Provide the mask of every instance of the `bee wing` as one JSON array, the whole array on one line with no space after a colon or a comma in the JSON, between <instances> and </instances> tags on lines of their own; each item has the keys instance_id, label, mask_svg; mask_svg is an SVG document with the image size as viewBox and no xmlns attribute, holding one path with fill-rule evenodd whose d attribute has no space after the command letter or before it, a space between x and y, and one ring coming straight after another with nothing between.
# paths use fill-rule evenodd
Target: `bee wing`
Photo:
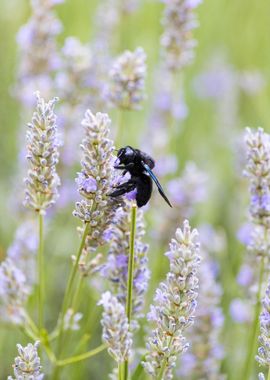
<instances>
[{"instance_id":1,"label":"bee wing","mask_svg":"<svg viewBox=\"0 0 270 380\"><path fill-rule=\"evenodd\" d=\"M171 208L172 206L169 200L165 194L162 187L157 178L154 174L150 168L145 162L141 161L141 162L143 166L150 176L155 183L157 187L159 192L163 198L167 203Z\"/></svg>"}]
</instances>

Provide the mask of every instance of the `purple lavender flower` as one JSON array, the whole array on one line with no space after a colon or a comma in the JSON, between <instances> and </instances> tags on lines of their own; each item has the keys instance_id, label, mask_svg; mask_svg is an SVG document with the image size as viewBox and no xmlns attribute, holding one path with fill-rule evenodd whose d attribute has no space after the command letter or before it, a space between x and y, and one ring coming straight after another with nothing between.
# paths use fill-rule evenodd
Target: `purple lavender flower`
<instances>
[{"instance_id":1,"label":"purple lavender flower","mask_svg":"<svg viewBox=\"0 0 270 380\"><path fill-rule=\"evenodd\" d=\"M177 373L183 380L192 378L201 379L213 379L220 380L224 378L220 371L220 365L224 355L224 350L221 341L221 331L223 327L224 319L223 313L220 306L222 290L216 279L216 273L215 266L212 259L210 259L210 254L220 252L224 247L222 243L214 243L221 239L220 234L209 227L204 226L199 229L200 233L201 251L204 259L198 271L200 287L198 293L198 305L196 311L196 320L187 333L187 338L190 343L190 350L182 355L179 367L178 366Z\"/></svg>"},{"instance_id":2,"label":"purple lavender flower","mask_svg":"<svg viewBox=\"0 0 270 380\"><path fill-rule=\"evenodd\" d=\"M258 128L257 131L253 131L247 127L246 131L246 135L245 139L247 148L247 162L246 169L244 173L249 179L250 183L251 202L250 209L251 218L253 223L267 226L269 223L270 210L269 206L270 194L270 136L264 132L263 128Z\"/></svg>"},{"instance_id":3,"label":"purple lavender flower","mask_svg":"<svg viewBox=\"0 0 270 380\"><path fill-rule=\"evenodd\" d=\"M269 281L265 294L265 296L262 301L262 311L260 315L260 331L259 342L260 346L258 350L258 355L256 356L256 360L258 361L261 366L266 366L268 369L270 365L270 283Z\"/></svg>"},{"instance_id":4,"label":"purple lavender flower","mask_svg":"<svg viewBox=\"0 0 270 380\"><path fill-rule=\"evenodd\" d=\"M56 115L54 113L54 108L57 98L52 99L47 104L41 96L36 92L37 100L36 112L33 115L32 122L28 124L27 141L27 146L28 152L27 157L30 167L28 171L28 175L25 181L26 188L24 205L37 211L44 214L48 208L54 204L58 196L58 188L60 181L56 171L56 166L59 156L58 149L59 143L57 137Z\"/></svg>"},{"instance_id":5,"label":"purple lavender flower","mask_svg":"<svg viewBox=\"0 0 270 380\"><path fill-rule=\"evenodd\" d=\"M121 199L112 198L108 196L113 180L114 171L113 166L113 142L108 138L109 134L109 126L111 122L107 114L98 113L95 115L88 109L82 122L85 129L85 135L81 145L82 153L82 157L81 164L82 168L77 178L78 190L83 198L81 201L76 203L73 215L90 225L89 233L86 240L85 248L82 254L79 266L83 274L87 275L88 260L90 251L95 251L97 247L105 243L103 234L110 225L117 209L121 203ZM90 266L93 271L92 262Z\"/></svg>"},{"instance_id":6,"label":"purple lavender flower","mask_svg":"<svg viewBox=\"0 0 270 380\"><path fill-rule=\"evenodd\" d=\"M130 355L130 351L132 344L132 336L129 331L129 327L128 320L125 313L125 309L123 305L109 292L105 292L102 296L100 301L99 301L98 305L102 305L104 309L101 322L103 328L102 339L107 343L108 347L108 353L118 362L116 363L121 363L128 359Z\"/></svg>"},{"instance_id":7,"label":"purple lavender flower","mask_svg":"<svg viewBox=\"0 0 270 380\"><path fill-rule=\"evenodd\" d=\"M183 353L187 350L189 345L186 340L183 334L185 330L193 324L194 314L197 302L196 302L198 286L197 270L200 262L199 247L197 240L198 234L196 230L191 230L187 219L183 225L183 229L177 229L175 235L176 239L172 239L170 246L170 250L166 254L170 262L170 271L167 275L166 280L159 285L154 300L154 304L150 306L150 312L147 319L152 323L154 327L150 336L147 340L147 351L143 365L146 372L154 378L172 379L172 372L178 355Z\"/></svg>"},{"instance_id":8,"label":"purple lavender flower","mask_svg":"<svg viewBox=\"0 0 270 380\"><path fill-rule=\"evenodd\" d=\"M161 44L164 50L164 57L168 68L173 71L176 71L192 63L194 56L194 49L196 45L196 41L192 37L192 30L198 26L194 10L200 2L193 0L167 0L165 3L165 8L162 23L164 28L164 32L161 38Z\"/></svg>"},{"instance_id":9,"label":"purple lavender flower","mask_svg":"<svg viewBox=\"0 0 270 380\"><path fill-rule=\"evenodd\" d=\"M8 380L21 380L25 379L34 380L42 380L44 376L41 372L40 357L39 359L38 351L39 341L35 341L34 345L30 343L24 347L17 343L17 347L19 355L15 358L14 371L15 379L9 375Z\"/></svg>"},{"instance_id":10,"label":"purple lavender flower","mask_svg":"<svg viewBox=\"0 0 270 380\"><path fill-rule=\"evenodd\" d=\"M206 199L207 192L206 189L207 177L205 173L199 170L195 164L189 161L186 165L182 177L172 180L168 184L168 190L169 196L173 204L185 209L187 210L183 213L186 217L191 215L195 203L200 203Z\"/></svg>"},{"instance_id":11,"label":"purple lavender flower","mask_svg":"<svg viewBox=\"0 0 270 380\"><path fill-rule=\"evenodd\" d=\"M251 305L249 305L245 300L238 298L234 298L236 299L233 299L230 305L230 314L235 323L241 323L239 324L250 322L252 313L251 309Z\"/></svg>"},{"instance_id":12,"label":"purple lavender flower","mask_svg":"<svg viewBox=\"0 0 270 380\"><path fill-rule=\"evenodd\" d=\"M18 33L17 38L17 42L19 46L19 61L18 75L19 85L15 87L16 95L23 103L27 105L34 100L32 96L33 92L39 89L44 95L47 94L47 97L51 97L53 88L52 75L59 68L61 64L60 58L57 49L56 39L62 29L62 25L56 16L53 9L56 4L60 2L56 0L31 0L32 14L30 19L27 24L22 27Z\"/></svg>"},{"instance_id":13,"label":"purple lavender flower","mask_svg":"<svg viewBox=\"0 0 270 380\"><path fill-rule=\"evenodd\" d=\"M141 104L145 97L144 90L145 86L146 66L145 62L146 58L146 54L142 48L137 48L134 52L126 51L120 56L115 61L110 72L110 77L111 83L108 92L109 101L116 107L127 109L136 109L140 108Z\"/></svg>"}]
</instances>

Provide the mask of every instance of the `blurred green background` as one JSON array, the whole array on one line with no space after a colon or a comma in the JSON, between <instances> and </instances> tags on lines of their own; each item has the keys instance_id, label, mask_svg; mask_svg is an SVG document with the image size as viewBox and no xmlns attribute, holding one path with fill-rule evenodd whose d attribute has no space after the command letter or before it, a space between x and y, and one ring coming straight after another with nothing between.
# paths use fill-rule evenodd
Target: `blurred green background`
<instances>
[{"instance_id":1,"label":"blurred green background","mask_svg":"<svg viewBox=\"0 0 270 380\"><path fill-rule=\"evenodd\" d=\"M270 2L266 0L252 1L205 0L198 8L199 27L195 32L198 45L194 64L184 71L184 84L186 101L189 108L188 118L182 124L176 149L181 169L186 161L193 160L209 174L212 191L208 201L201 205L193 219L193 225L207 222L225 230L227 238L227 250L221 258L221 281L224 288L223 307L227 317L225 326L224 339L226 351L226 359L222 367L229 375L229 379L239 379L240 360L243 356L246 330L232 322L228 313L228 306L233 296L239 295L235 278L245 252L243 247L236 240L235 233L246 216L245 210L248 199L247 183L240 178L236 166L236 154L232 150L230 136L234 138L247 125L256 127L261 126L270 131L269 95L270 59L269 39L270 31ZM11 87L15 82L17 59L16 34L21 26L29 19L30 8L27 0L1 0L0 5L0 150L0 214L0 259L4 257L7 247L11 244L15 228L20 222L13 214L9 196L13 184L12 179L16 172L18 152L18 129L20 125L20 106L11 96ZM218 51L236 71L259 70L263 76L265 84L259 92L250 96L242 94L237 98L235 122L228 126L220 126L216 103L208 99L200 99L195 95L192 83L194 78L204 70ZM160 21L163 5L154 1L145 1L123 26L126 37L126 48L133 49L137 46L142 46L146 51L148 58L148 100L141 111L128 116L126 121L129 125L130 139L139 142L140 131L148 121L148 112L152 97L153 74L159 51L159 37L162 31ZM63 288L63 275L68 269L68 257L79 244L76 232L76 223L69 210L64 213L57 215L50 223L47 231L50 241L46 243L47 267L47 277L53 286L48 289L48 299L52 300L53 308L47 308L48 325L55 321ZM91 38L97 1L83 0L67 0L57 7L57 13L63 24L64 30L60 37L60 44L68 35L77 36L84 42ZM16 342L25 343L25 338L15 330L0 327L0 377L4 379L11 371L11 364L16 353L15 346ZM93 360L70 366L65 374L67 379L83 378L86 370L91 371L91 380L104 379L108 370L106 353L102 353ZM150 254L150 259L157 269L163 247L155 247L154 242ZM94 323L94 318L90 316L88 322L95 340L99 339L100 330L98 320ZM153 275L152 289L163 274L163 270L159 268ZM91 299L91 306L95 309L95 296L88 295ZM243 351L239 352L241 345L235 345L236 340L242 343Z\"/></svg>"}]
</instances>

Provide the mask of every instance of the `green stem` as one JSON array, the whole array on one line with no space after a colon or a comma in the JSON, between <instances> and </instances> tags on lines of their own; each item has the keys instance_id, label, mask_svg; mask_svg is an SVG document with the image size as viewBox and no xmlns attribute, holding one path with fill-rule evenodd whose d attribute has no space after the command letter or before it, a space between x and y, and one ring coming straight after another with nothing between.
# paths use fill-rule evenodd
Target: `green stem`
<instances>
[{"instance_id":1,"label":"green stem","mask_svg":"<svg viewBox=\"0 0 270 380\"><path fill-rule=\"evenodd\" d=\"M62 348L62 344L64 332L64 317L66 313L69 306L72 290L74 282L76 276L80 258L83 251L83 249L85 245L86 238L89 232L89 222L85 224L85 227L80 246L76 256L76 260L72 268L72 270L69 277L68 282L64 296L64 299L62 305L60 316L59 329L57 349L57 356L60 356ZM58 377L58 369L56 366L53 374L51 379L57 379Z\"/></svg>"},{"instance_id":2,"label":"green stem","mask_svg":"<svg viewBox=\"0 0 270 380\"><path fill-rule=\"evenodd\" d=\"M103 344L98 347L85 353L75 356L65 359L57 361L57 366L64 366L78 362L89 358L101 352L107 348L107 344Z\"/></svg>"},{"instance_id":3,"label":"green stem","mask_svg":"<svg viewBox=\"0 0 270 380\"><path fill-rule=\"evenodd\" d=\"M119 362L118 367L118 380L122 380L122 366Z\"/></svg>"},{"instance_id":4,"label":"green stem","mask_svg":"<svg viewBox=\"0 0 270 380\"><path fill-rule=\"evenodd\" d=\"M43 216L40 212L39 215L39 237L38 258L38 276L39 280L38 287L38 309L39 329L41 334L41 332L43 327L44 309L44 288L45 290L44 283L44 260L43 253L44 249L43 244Z\"/></svg>"},{"instance_id":5,"label":"green stem","mask_svg":"<svg viewBox=\"0 0 270 380\"><path fill-rule=\"evenodd\" d=\"M269 366L268 373L267 380L270 380L270 368Z\"/></svg>"},{"instance_id":6,"label":"green stem","mask_svg":"<svg viewBox=\"0 0 270 380\"><path fill-rule=\"evenodd\" d=\"M136 204L133 204L131 210L131 227L130 232L129 251L128 274L127 290L126 313L129 325L130 325L132 312L132 298L133 286L134 264L135 243L136 225L136 220L137 208ZM124 363L123 368L124 376L124 380L128 380L128 358Z\"/></svg>"},{"instance_id":7,"label":"green stem","mask_svg":"<svg viewBox=\"0 0 270 380\"><path fill-rule=\"evenodd\" d=\"M259 333L259 317L261 306L261 292L263 283L264 267L264 259L262 256L260 266L259 281L257 294L256 301L254 317L251 333L249 341L248 348L249 348L245 363L243 379L248 380L250 379L251 373L253 368L255 355L256 354L257 344L258 344L257 340Z\"/></svg>"}]
</instances>

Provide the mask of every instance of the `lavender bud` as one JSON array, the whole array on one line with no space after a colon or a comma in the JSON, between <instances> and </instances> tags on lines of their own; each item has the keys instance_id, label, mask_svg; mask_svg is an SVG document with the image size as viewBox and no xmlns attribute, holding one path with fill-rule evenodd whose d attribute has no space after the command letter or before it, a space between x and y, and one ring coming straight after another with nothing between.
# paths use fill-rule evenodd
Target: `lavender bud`
<instances>
[{"instance_id":1,"label":"lavender bud","mask_svg":"<svg viewBox=\"0 0 270 380\"><path fill-rule=\"evenodd\" d=\"M30 342L27 346L23 347L19 344L17 344L17 347L19 355L15 358L14 371L15 379L10 376L9 375L8 380L24 380L22 379L29 380L42 380L44 376L40 371L41 370L40 359L38 355L38 351L37 350L39 345L39 341L36 341L33 346Z\"/></svg>"},{"instance_id":2,"label":"lavender bud","mask_svg":"<svg viewBox=\"0 0 270 380\"><path fill-rule=\"evenodd\" d=\"M144 89L145 91L146 63L145 65L146 55L142 48L137 48L134 52L126 51L120 56L116 60L110 72L110 76L111 84L108 90L108 96L111 103L116 107L127 109L139 109L145 97Z\"/></svg>"},{"instance_id":3,"label":"lavender bud","mask_svg":"<svg viewBox=\"0 0 270 380\"><path fill-rule=\"evenodd\" d=\"M28 151L27 158L29 162L30 169L28 171L28 176L25 180L25 196L24 205L38 212L45 214L47 208L52 206L58 196L58 188L60 181L56 171L56 166L59 157L58 148L59 144L57 137L56 116L54 113L54 108L57 98L52 99L47 104L37 91L36 95L37 99L36 111L33 115L32 121L28 126L27 137L27 147Z\"/></svg>"},{"instance_id":4,"label":"lavender bud","mask_svg":"<svg viewBox=\"0 0 270 380\"><path fill-rule=\"evenodd\" d=\"M168 68L173 71L179 70L188 65L191 64L194 58L194 49L196 45L196 41L192 37L192 30L198 26L194 10L202 0L189 1L191 0L165 0L165 8L162 23L164 28L164 32L161 38L161 44L164 49L164 57Z\"/></svg>"},{"instance_id":5,"label":"lavender bud","mask_svg":"<svg viewBox=\"0 0 270 380\"><path fill-rule=\"evenodd\" d=\"M197 270L200 262L199 249L199 245L197 241L198 234L196 230L191 230L189 223L186 219L183 225L183 229L177 229L175 235L176 239L171 239L170 249L166 254L170 262L170 271L167 275L166 280L160 284L156 291L154 302L150 307L150 311L148 315L148 320L152 322L153 326L152 332L147 341L147 349L146 360L142 363L146 372L154 378L156 378L162 374L162 379L172 379L172 371L175 366L176 360L178 355L186 351L189 346L183 334L186 329L192 325L195 311L198 286Z\"/></svg>"},{"instance_id":6,"label":"lavender bud","mask_svg":"<svg viewBox=\"0 0 270 380\"><path fill-rule=\"evenodd\" d=\"M83 316L82 313L78 312L76 314L72 308L68 309L64 317L64 329L67 330L71 330L75 331L80 329L79 323Z\"/></svg>"},{"instance_id":7,"label":"lavender bud","mask_svg":"<svg viewBox=\"0 0 270 380\"><path fill-rule=\"evenodd\" d=\"M117 298L113 296L110 292L105 292L102 296L98 304L103 306L104 310L102 314L102 318L101 323L103 328L103 332L102 336L103 340L107 343L108 347L108 353L119 363L121 363L128 359L132 343L132 336L129 331L129 327L127 318L125 312L124 306L118 302Z\"/></svg>"}]
</instances>

